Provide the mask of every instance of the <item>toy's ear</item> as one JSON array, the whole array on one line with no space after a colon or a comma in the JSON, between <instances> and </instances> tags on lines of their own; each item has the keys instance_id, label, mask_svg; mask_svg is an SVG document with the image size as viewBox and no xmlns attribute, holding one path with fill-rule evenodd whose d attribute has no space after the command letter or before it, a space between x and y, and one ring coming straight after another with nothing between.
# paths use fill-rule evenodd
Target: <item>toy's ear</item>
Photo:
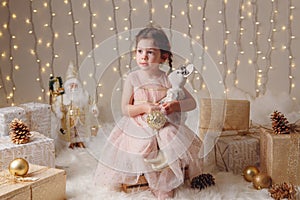
<instances>
[{"instance_id":1,"label":"toy's ear","mask_svg":"<svg viewBox=\"0 0 300 200\"><path fill-rule=\"evenodd\" d=\"M192 64L190 64L186 66L186 72L187 72L184 76L185 78L189 76L193 71L194 69L194 65Z\"/></svg>"}]
</instances>

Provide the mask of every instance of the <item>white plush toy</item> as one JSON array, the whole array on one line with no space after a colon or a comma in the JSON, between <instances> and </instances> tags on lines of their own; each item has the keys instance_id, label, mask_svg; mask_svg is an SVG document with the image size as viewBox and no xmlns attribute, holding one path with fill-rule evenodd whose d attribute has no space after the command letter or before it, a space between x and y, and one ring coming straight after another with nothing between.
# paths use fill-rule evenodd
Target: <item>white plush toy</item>
<instances>
[{"instance_id":1,"label":"white plush toy","mask_svg":"<svg viewBox=\"0 0 300 200\"><path fill-rule=\"evenodd\" d=\"M161 105L163 103L172 101L177 100L181 100L185 98L185 93L183 88L186 82L188 76L192 73L194 69L194 65L192 64L188 64L190 65L180 67L179 69L175 70L168 75L168 77L172 87L168 89L166 97L160 101ZM168 166L168 160L164 154L160 149L157 156L157 157L153 159L145 159L145 163L146 162L150 163L152 168L157 171L158 171ZM180 119L181 117L180 113L174 113L170 115L172 116L166 116L167 120L168 121L176 124L180 123ZM159 136L157 136L158 142L159 144ZM163 110L162 111L163 113L167 113Z\"/></svg>"},{"instance_id":2,"label":"white plush toy","mask_svg":"<svg viewBox=\"0 0 300 200\"><path fill-rule=\"evenodd\" d=\"M194 68L195 67L191 64L188 64L190 65L180 67L180 69L178 69L172 72L168 75L169 80L172 86L172 87L168 89L166 97L161 100L161 103L177 100L181 100L185 98L185 94L183 88L186 82L188 76L193 72Z\"/></svg>"}]
</instances>

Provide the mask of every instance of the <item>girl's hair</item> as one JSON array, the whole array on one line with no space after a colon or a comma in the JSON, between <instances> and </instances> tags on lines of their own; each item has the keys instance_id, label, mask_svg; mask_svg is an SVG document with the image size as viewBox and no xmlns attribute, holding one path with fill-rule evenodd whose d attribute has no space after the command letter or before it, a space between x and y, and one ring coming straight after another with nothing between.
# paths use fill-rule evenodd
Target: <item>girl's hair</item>
<instances>
[{"instance_id":1,"label":"girl's hair","mask_svg":"<svg viewBox=\"0 0 300 200\"><path fill-rule=\"evenodd\" d=\"M169 72L172 71L172 57L173 55L171 51L170 52L171 46L170 48L170 43L167 36L163 30L159 28L152 27L148 27L143 29L137 34L136 39L136 47L137 45L141 39L153 39L154 41L154 45L155 45L160 49L161 55L163 59L166 59L165 54L169 55L167 56L169 64L170 69Z\"/></svg>"}]
</instances>

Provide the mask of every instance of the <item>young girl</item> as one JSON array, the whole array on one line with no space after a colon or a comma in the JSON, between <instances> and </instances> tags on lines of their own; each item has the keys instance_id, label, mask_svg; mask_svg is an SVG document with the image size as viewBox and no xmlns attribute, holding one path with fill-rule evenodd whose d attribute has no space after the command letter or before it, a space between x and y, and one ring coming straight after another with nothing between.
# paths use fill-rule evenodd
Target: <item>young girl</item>
<instances>
[{"instance_id":1,"label":"young girl","mask_svg":"<svg viewBox=\"0 0 300 200\"><path fill-rule=\"evenodd\" d=\"M186 168L190 179L202 173L202 162L199 153L202 143L195 134L183 124L178 124L166 123L164 127L157 131L151 129L147 123L147 115L154 111L164 109L167 115L172 115L172 113L190 111L196 107L196 103L192 96L185 89L185 100L167 102L160 105L159 101L165 97L167 89L171 87L169 80L165 72L160 69L160 64L168 61L171 70L172 68L172 54L170 50L170 43L165 33L161 29L150 27L140 31L136 37L136 61L139 69L130 73L126 79L124 85L122 99L122 111L124 115L114 128L108 137L103 149L98 167L96 171L96 182L102 185L113 186L120 186L120 184L136 184L140 176L144 175L153 194L159 199L164 199L174 197L174 190L184 182ZM146 160L155 160L159 150L163 151L169 166L158 171L153 170L152 165Z\"/></svg>"}]
</instances>

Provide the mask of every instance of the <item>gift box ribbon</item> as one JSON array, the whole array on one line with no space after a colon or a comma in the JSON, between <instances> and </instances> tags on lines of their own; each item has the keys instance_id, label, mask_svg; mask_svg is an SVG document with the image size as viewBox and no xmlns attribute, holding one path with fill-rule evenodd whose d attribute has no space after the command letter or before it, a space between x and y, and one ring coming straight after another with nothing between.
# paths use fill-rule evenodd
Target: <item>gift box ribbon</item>
<instances>
[{"instance_id":1,"label":"gift box ribbon","mask_svg":"<svg viewBox=\"0 0 300 200\"><path fill-rule=\"evenodd\" d=\"M288 177L290 181L295 183L297 180L297 171L299 166L300 150L300 120L297 120L295 123L291 124L290 125L291 135L291 144L292 144L289 149L288 166Z\"/></svg>"},{"instance_id":2,"label":"gift box ribbon","mask_svg":"<svg viewBox=\"0 0 300 200\"><path fill-rule=\"evenodd\" d=\"M38 178L33 176L37 174L42 173L47 170L50 169L46 167L41 169L40 169L36 171L31 172L24 176L14 176L8 173L9 172L2 174L4 175L0 177L0 186L10 184L20 183L25 182L34 182L40 179Z\"/></svg>"}]
</instances>

